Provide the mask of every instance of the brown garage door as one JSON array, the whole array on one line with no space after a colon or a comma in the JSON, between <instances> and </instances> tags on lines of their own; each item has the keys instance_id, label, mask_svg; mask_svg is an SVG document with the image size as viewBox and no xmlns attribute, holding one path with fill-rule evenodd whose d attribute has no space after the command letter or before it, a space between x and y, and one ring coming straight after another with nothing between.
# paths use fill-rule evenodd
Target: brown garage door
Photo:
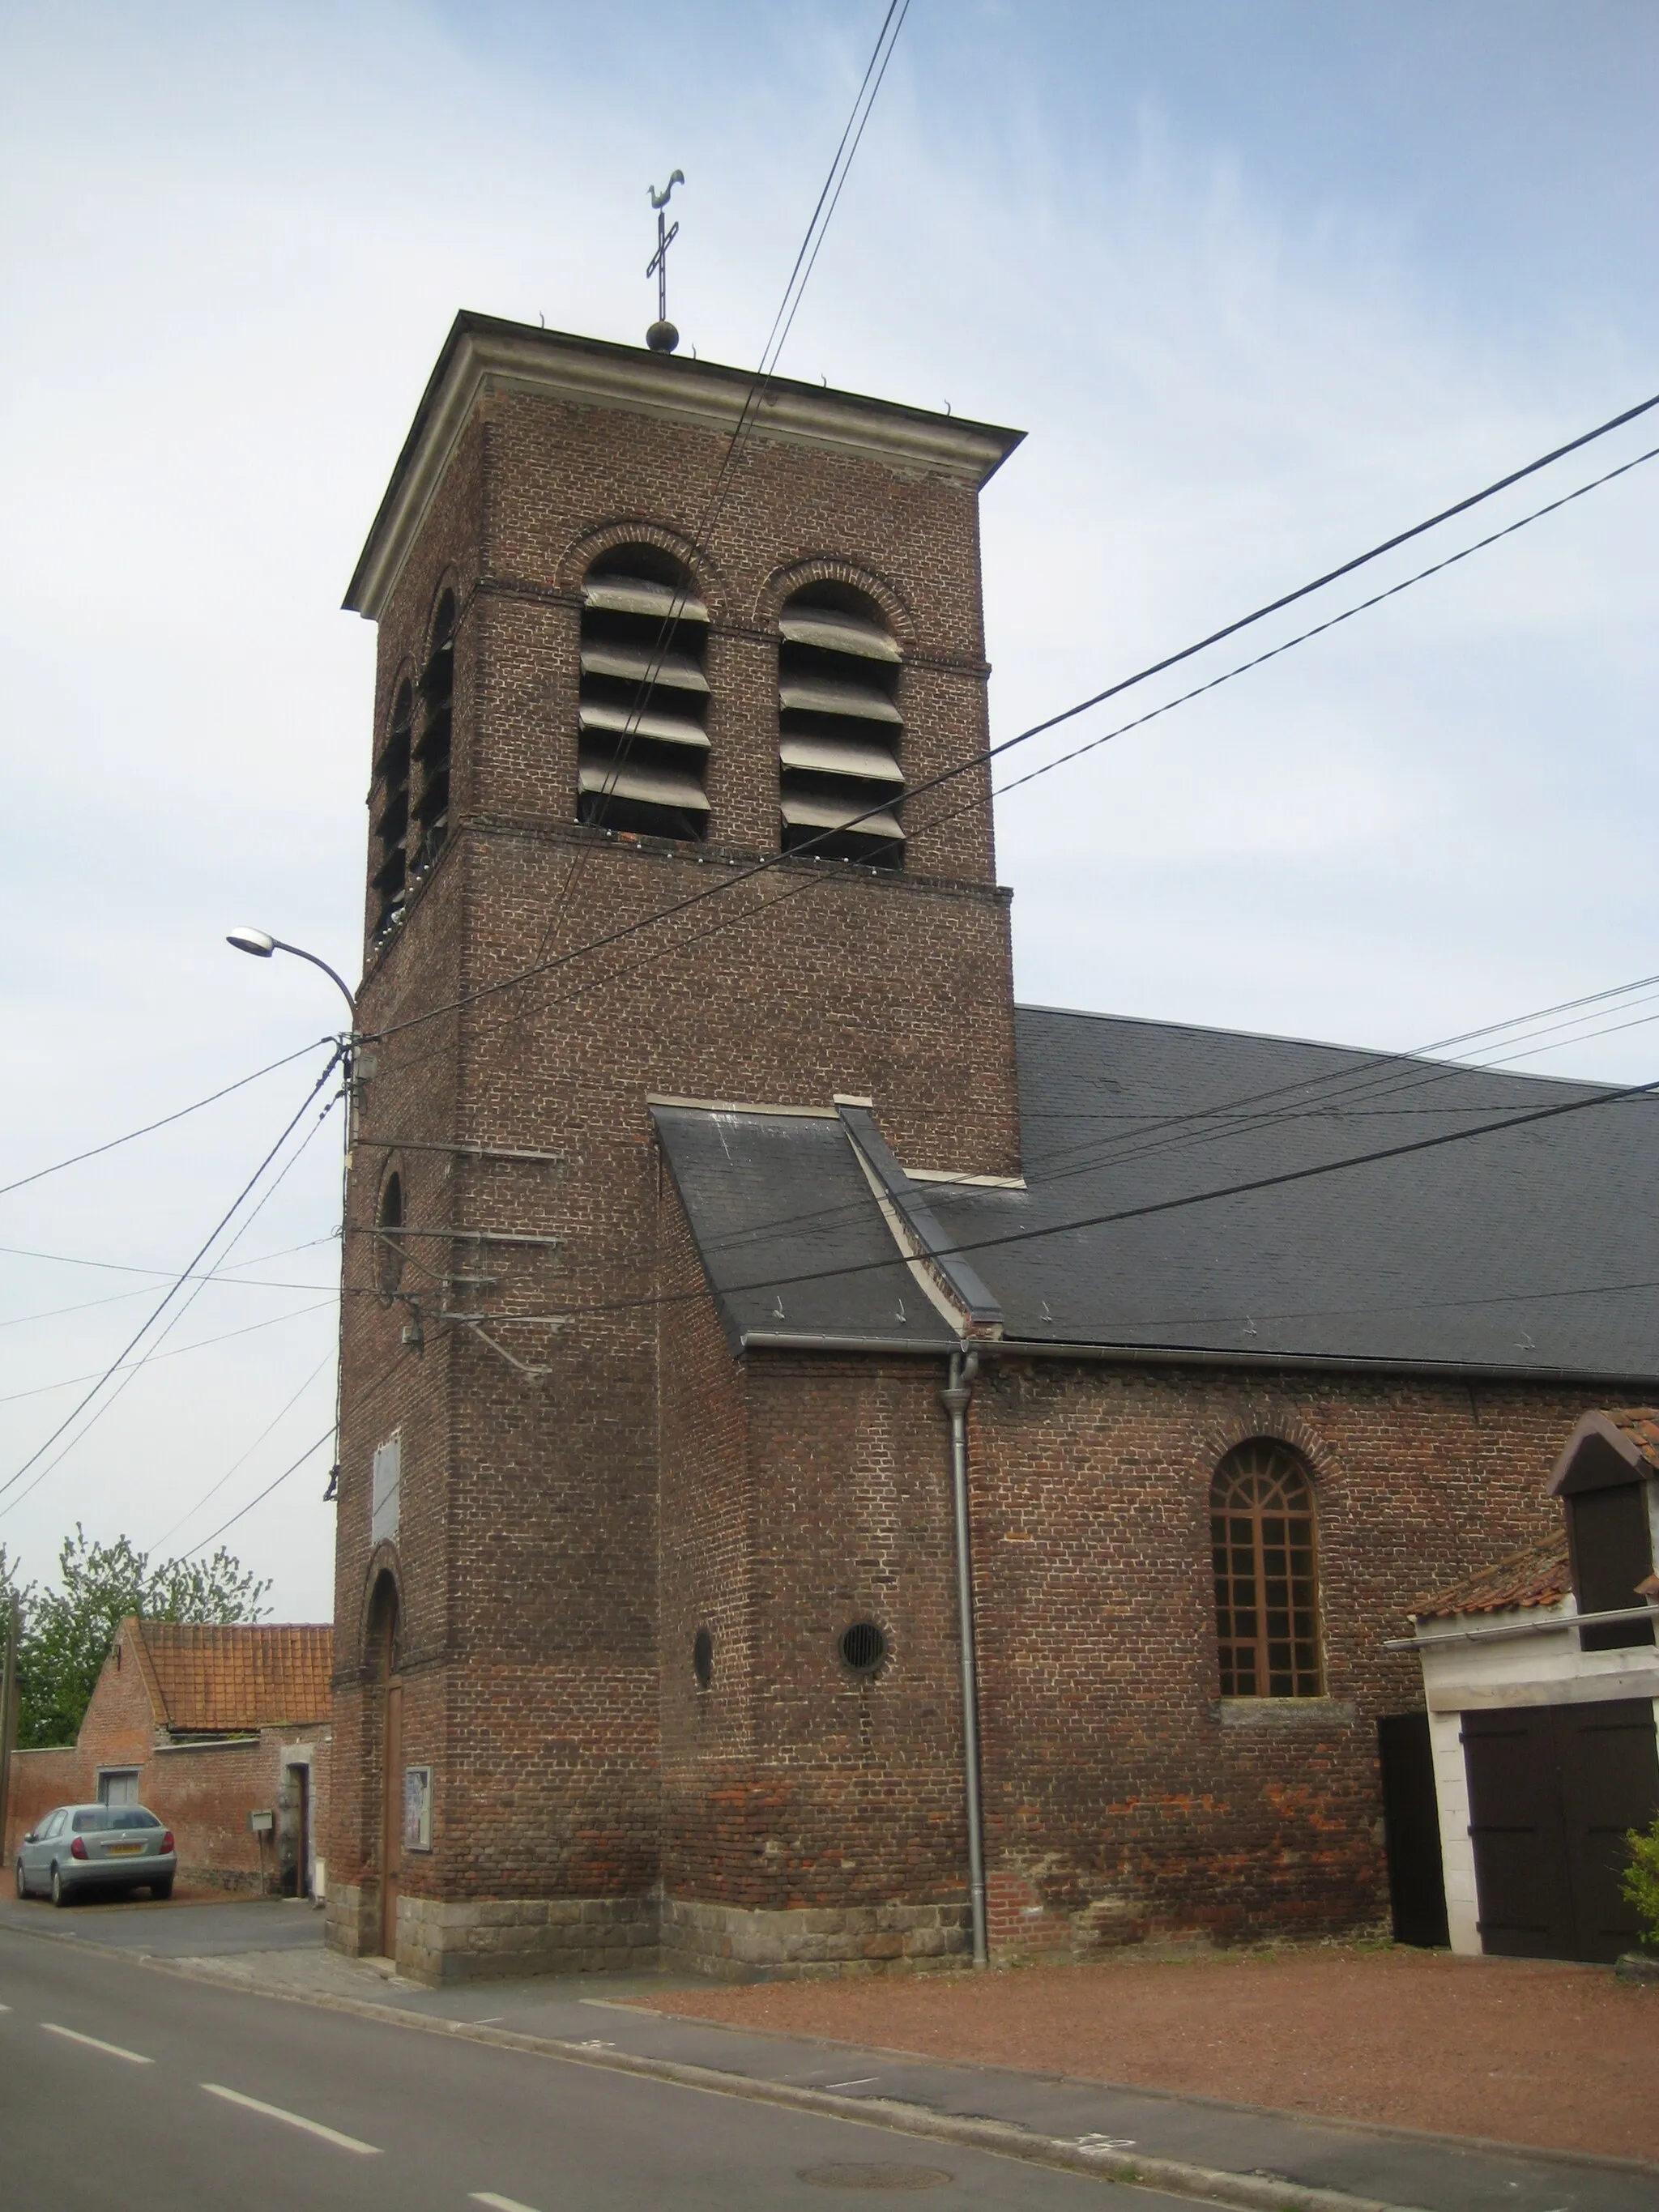
<instances>
[{"instance_id":1,"label":"brown garage door","mask_svg":"<svg viewBox=\"0 0 1659 2212\"><path fill-rule=\"evenodd\" d=\"M1480 1934L1488 1954L1610 1961L1632 1947L1638 1933L1634 1912L1620 1893L1626 1830L1649 1824L1659 1811L1659 1753L1650 1700L1465 1712L1462 1719Z\"/></svg>"}]
</instances>

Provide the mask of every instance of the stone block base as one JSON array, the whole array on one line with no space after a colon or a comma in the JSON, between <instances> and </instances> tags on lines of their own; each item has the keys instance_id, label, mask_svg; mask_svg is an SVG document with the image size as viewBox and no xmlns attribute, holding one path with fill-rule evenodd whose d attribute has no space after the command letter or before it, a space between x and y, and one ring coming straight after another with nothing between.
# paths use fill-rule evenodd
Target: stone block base
<instances>
[{"instance_id":1,"label":"stone block base","mask_svg":"<svg viewBox=\"0 0 1659 2212\"><path fill-rule=\"evenodd\" d=\"M655 1899L436 1900L404 1893L398 1899L397 1966L399 1974L429 1985L546 1973L623 1972L652 1969L659 1965L658 1903Z\"/></svg>"},{"instance_id":2,"label":"stone block base","mask_svg":"<svg viewBox=\"0 0 1659 2212\"><path fill-rule=\"evenodd\" d=\"M769 1978L912 1973L962 1967L971 1964L971 1924L967 1903L751 1910L667 1898L661 1905L661 1955L663 1966L726 1979Z\"/></svg>"},{"instance_id":3,"label":"stone block base","mask_svg":"<svg viewBox=\"0 0 1659 2212\"><path fill-rule=\"evenodd\" d=\"M329 1883L325 1898L325 1947L353 1957L371 1955L378 1949L379 1920L378 1886L374 1884L337 1884Z\"/></svg>"}]
</instances>

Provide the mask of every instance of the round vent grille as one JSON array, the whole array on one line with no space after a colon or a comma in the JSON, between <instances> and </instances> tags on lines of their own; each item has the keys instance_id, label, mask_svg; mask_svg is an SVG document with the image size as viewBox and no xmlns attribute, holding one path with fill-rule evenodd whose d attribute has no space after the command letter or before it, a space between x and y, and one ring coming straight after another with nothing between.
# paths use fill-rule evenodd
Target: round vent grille
<instances>
[{"instance_id":1,"label":"round vent grille","mask_svg":"<svg viewBox=\"0 0 1659 2212\"><path fill-rule=\"evenodd\" d=\"M692 1662L695 1678L700 1687L706 1689L712 1685L714 1668L714 1650L712 1635L707 1627L700 1627L695 1633L692 1649Z\"/></svg>"},{"instance_id":2,"label":"round vent grille","mask_svg":"<svg viewBox=\"0 0 1659 2212\"><path fill-rule=\"evenodd\" d=\"M843 1662L854 1674L867 1678L878 1673L887 1658L889 1647L886 1633L878 1624L866 1620L850 1624L840 1637L839 1650Z\"/></svg>"}]
</instances>

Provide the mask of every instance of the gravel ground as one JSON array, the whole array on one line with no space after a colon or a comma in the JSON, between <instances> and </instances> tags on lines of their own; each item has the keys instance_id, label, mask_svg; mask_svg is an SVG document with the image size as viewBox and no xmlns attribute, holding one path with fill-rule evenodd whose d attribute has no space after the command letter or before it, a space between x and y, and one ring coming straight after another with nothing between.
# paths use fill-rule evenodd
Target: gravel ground
<instances>
[{"instance_id":1,"label":"gravel ground","mask_svg":"<svg viewBox=\"0 0 1659 2212\"><path fill-rule=\"evenodd\" d=\"M1536 1961L1455 1959L1443 1953L1323 1947L1156 1960L1139 1959L937 1978L796 1982L666 1994L651 2000L659 2010L920 2055L1219 2097L1302 2112L1659 2161L1659 1989L1617 1984L1609 1969Z\"/></svg>"}]
</instances>

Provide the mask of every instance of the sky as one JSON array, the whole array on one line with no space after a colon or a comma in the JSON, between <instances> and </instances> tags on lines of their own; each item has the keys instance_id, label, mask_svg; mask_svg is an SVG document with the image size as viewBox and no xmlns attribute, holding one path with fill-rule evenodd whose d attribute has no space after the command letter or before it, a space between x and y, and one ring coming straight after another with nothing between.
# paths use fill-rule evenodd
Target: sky
<instances>
[{"instance_id":1,"label":"sky","mask_svg":"<svg viewBox=\"0 0 1659 2212\"><path fill-rule=\"evenodd\" d=\"M330 1462L341 1135L313 1088L344 1010L315 969L238 957L223 932L252 922L358 974L374 637L338 603L439 344L462 307L635 343L654 312L647 186L683 168L670 311L703 358L756 363L884 13L878 0L587 5L22 5L0 3L0 463L6 837L0 1183L9 1183L283 1060L200 1115L0 1198L0 1545L42 1580L70 1527L174 1553L222 1536L271 1587L276 1618L327 1619L332 1607ZM1659 390L1654 244L1659 11L1631 0L915 0L781 364L782 373L1027 429L982 502L994 734L1006 738L1288 590ZM1517 1018L1659 971L1647 826L1656 814L1655 461L1315 640L1001 799L996 824L1023 1000L1406 1049L1515 1022L1475 1050L1537 1073L1640 1082L1659 1073L1659 981L1545 1035ZM1141 713L1659 444L1657 411L1355 580L1121 701L1115 720ZM206 1280L118 1391L74 1408L204 1243ZM1010 757L1005 781L1116 726L1103 709ZM210 1234L275 1146L274 1162L215 1244Z\"/></svg>"}]
</instances>

